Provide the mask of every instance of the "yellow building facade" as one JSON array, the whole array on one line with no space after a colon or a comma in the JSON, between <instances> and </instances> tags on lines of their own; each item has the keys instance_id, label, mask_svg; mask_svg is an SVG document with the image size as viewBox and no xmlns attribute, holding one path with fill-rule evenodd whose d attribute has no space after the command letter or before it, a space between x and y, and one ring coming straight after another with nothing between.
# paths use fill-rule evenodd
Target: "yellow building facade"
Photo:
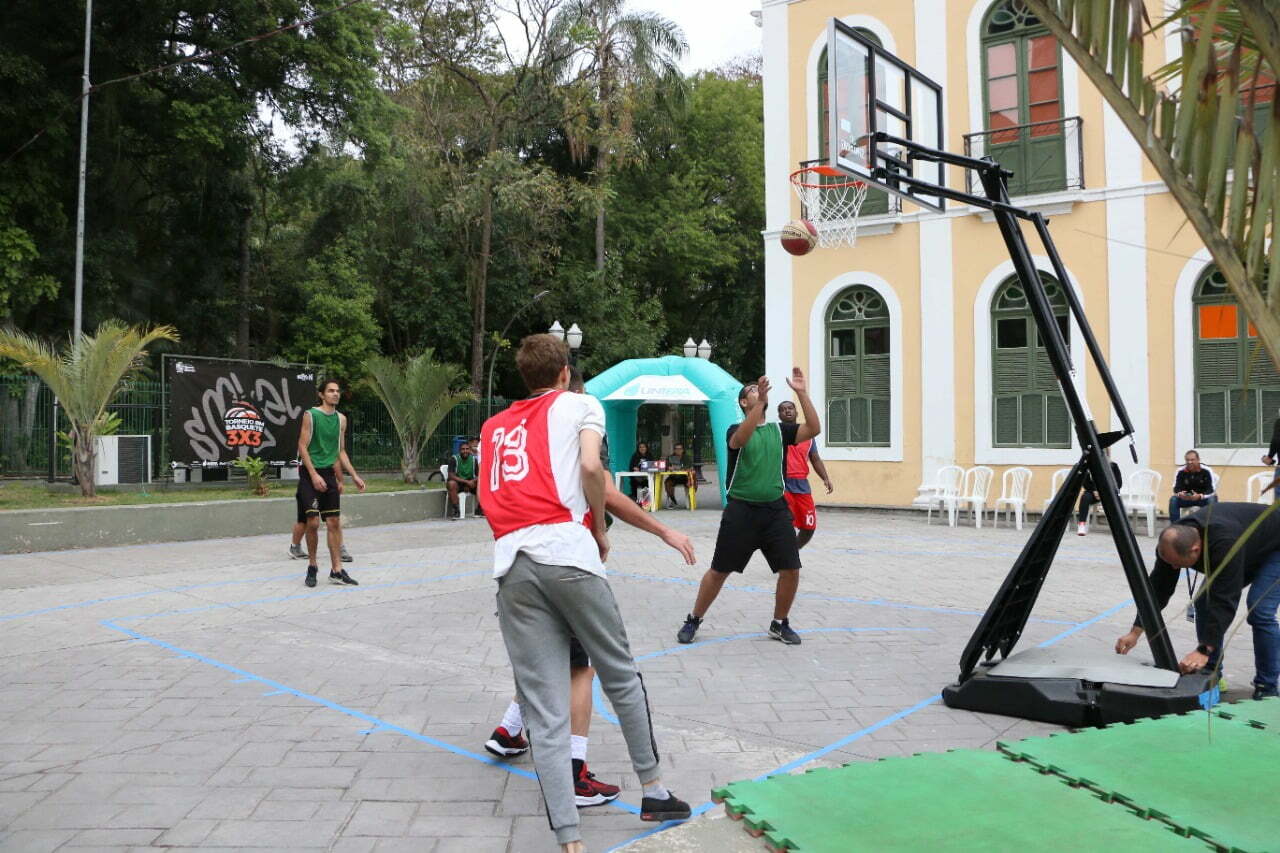
<instances>
[{"instance_id":1,"label":"yellow building facade","mask_svg":"<svg viewBox=\"0 0 1280 853\"><path fill-rule=\"evenodd\" d=\"M764 0L762 6L766 184L766 368L777 383L795 364L805 368L825 427L818 447L837 489L830 503L907 506L943 464L994 468L993 503L1003 470L1022 465L1034 471L1028 507L1038 510L1049 496L1053 471L1076 462L1079 452L1056 390L1040 374L1034 329L1019 321L1017 281L996 224L973 208L951 202L941 215L892 200L861 220L857 245L792 257L780 247L779 229L801 213L787 177L803 162L822 159L827 21L837 16L942 85L946 150L992 155L1019 171L1010 184L1015 203L1049 215L1051 232L1136 428L1137 466L1124 442L1113 453L1126 476L1138 467L1161 472L1166 500L1185 451L1194 447L1221 478L1218 493L1223 500L1246 500L1246 478L1260 470L1280 401L1280 377L1252 347L1246 322L1213 279L1208 254L1126 130L1072 61L1018 0ZM1097 372L1088 365L1079 331L1072 322L1068 332L1079 385L1100 431L1118 427ZM1147 48L1153 67L1180 53L1179 43L1162 37ZM947 183L959 187L962 177L953 170ZM1147 0L1154 21L1163 7Z\"/></svg>"}]
</instances>

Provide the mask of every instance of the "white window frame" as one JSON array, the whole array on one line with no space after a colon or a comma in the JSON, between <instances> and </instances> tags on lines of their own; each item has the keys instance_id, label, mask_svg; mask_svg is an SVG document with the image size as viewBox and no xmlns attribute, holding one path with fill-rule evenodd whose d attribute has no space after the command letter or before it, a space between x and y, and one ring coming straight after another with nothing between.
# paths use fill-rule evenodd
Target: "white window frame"
<instances>
[{"instance_id":1,"label":"white window frame","mask_svg":"<svg viewBox=\"0 0 1280 853\"><path fill-rule=\"evenodd\" d=\"M991 358L992 338L991 310L994 298L1002 284L1015 273L1012 261L1007 260L989 272L979 289L973 305L974 387L974 464L1003 465L1073 465L1081 456L1073 421L1071 427L1071 446L1067 448L999 447L994 445L992 370ZM1088 412L1085 349L1083 336L1075 319L1071 317L1071 358L1076 377L1076 389ZM1050 258L1040 255L1031 255L1038 270L1053 270ZM1067 269L1068 283L1083 305L1084 301L1077 279L1071 271Z\"/></svg>"},{"instance_id":2,"label":"white window frame","mask_svg":"<svg viewBox=\"0 0 1280 853\"><path fill-rule=\"evenodd\" d=\"M827 333L826 318L834 299L849 287L860 285L870 288L884 300L888 310L890 327L890 410L891 424L889 445L872 447L827 446L825 430L814 440L823 461L872 461L903 462L903 374L904 370L903 333L903 314L901 304L895 291L884 279L872 272L852 271L841 274L824 285L812 303L809 324L809 360L808 375L811 398L821 418L827 418L826 377ZM785 394L788 389L783 386L780 390Z\"/></svg>"}]
</instances>

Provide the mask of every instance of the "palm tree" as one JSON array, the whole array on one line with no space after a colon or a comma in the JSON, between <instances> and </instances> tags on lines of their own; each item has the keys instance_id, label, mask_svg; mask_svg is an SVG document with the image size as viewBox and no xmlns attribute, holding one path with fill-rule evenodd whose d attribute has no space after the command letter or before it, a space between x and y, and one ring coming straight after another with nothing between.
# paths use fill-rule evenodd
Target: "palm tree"
<instances>
[{"instance_id":1,"label":"palm tree","mask_svg":"<svg viewBox=\"0 0 1280 853\"><path fill-rule=\"evenodd\" d=\"M570 57L561 64L570 90L585 91L590 102L587 108L568 118L566 129L573 154L583 160L594 147L594 185L596 192L595 248L597 273L605 267L605 189L612 162L625 157L631 145L631 119L637 93L648 85L658 94L679 97L685 87L677 63L689 50L683 31L673 22L653 12L624 12L625 0L575 0L558 13L553 26L553 44L577 43L577 52L560 51Z\"/></svg>"},{"instance_id":2,"label":"palm tree","mask_svg":"<svg viewBox=\"0 0 1280 853\"><path fill-rule=\"evenodd\" d=\"M402 363L383 356L375 356L365 362L366 381L387 408L402 446L402 472L404 483L416 483L422 450L442 419L458 404L475 399L469 391L454 390L464 376L462 369L455 365L435 362L432 349L428 349L418 356L411 357Z\"/></svg>"},{"instance_id":3,"label":"palm tree","mask_svg":"<svg viewBox=\"0 0 1280 853\"><path fill-rule=\"evenodd\" d=\"M106 410L128 379L142 369L147 348L158 340L178 341L176 328L166 325L149 328L130 327L113 320L102 323L92 336L81 333L72 337L68 350L59 353L52 344L15 330L0 331L0 356L12 359L44 381L62 405L70 423L73 470L84 497L95 495L96 439L109 416Z\"/></svg>"},{"instance_id":4,"label":"palm tree","mask_svg":"<svg viewBox=\"0 0 1280 853\"><path fill-rule=\"evenodd\" d=\"M1273 0L1187 0L1153 29L1175 26L1183 32L1182 58L1148 75L1144 68L1144 49L1152 28L1142 0L1021 0L1051 30L1129 130L1194 227L1279 369L1280 359L1280 251L1280 240L1272 240L1280 204L1280 39L1280 11ZM1256 106L1269 104L1269 119L1255 125ZM1166 82L1177 79L1176 92Z\"/></svg>"}]
</instances>

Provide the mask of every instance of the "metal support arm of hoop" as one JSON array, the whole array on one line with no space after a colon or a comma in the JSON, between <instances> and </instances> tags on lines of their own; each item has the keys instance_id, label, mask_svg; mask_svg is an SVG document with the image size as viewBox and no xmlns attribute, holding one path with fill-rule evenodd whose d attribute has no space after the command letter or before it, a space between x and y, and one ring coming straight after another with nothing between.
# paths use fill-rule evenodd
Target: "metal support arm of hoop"
<instances>
[{"instance_id":1,"label":"metal support arm of hoop","mask_svg":"<svg viewBox=\"0 0 1280 853\"><path fill-rule=\"evenodd\" d=\"M855 179L829 166L805 164L790 175L791 184L801 203L801 218L811 222L816 227L818 246L822 248L853 247L856 243L859 214L867 195L868 185L863 181Z\"/></svg>"},{"instance_id":2,"label":"metal support arm of hoop","mask_svg":"<svg viewBox=\"0 0 1280 853\"><path fill-rule=\"evenodd\" d=\"M1115 546L1157 667L1177 672L1177 661L1114 479L1103 450L1135 430L1083 309L1070 286L1064 286L1069 310L1123 429L1100 435L1075 384L1070 353L1045 291L1019 221L1031 222L1048 256L1055 275L1066 284L1067 275L1043 215L1011 205L1006 184L1011 174L990 157L977 159L934 149L882 132L874 133L874 140L900 148L908 159L938 162L977 172L986 196L978 196L925 181L881 166L874 169L870 179L896 191L911 188L992 212L1023 288L1047 356L1071 417L1082 456L1048 511L1042 517L962 654L960 683L970 679L981 658L1007 657L1021 636L1070 518L1070 510L1086 471L1097 486Z\"/></svg>"}]
</instances>

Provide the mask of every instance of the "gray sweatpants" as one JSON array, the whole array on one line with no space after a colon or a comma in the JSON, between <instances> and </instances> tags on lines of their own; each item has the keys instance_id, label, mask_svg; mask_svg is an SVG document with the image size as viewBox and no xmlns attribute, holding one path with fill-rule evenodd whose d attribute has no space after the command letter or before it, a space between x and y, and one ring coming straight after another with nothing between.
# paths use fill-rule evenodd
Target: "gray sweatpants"
<instances>
[{"instance_id":1,"label":"gray sweatpants","mask_svg":"<svg viewBox=\"0 0 1280 853\"><path fill-rule=\"evenodd\" d=\"M586 650L620 722L634 768L643 784L658 778L658 756L644 687L631 653L621 615L607 580L574 567L539 564L520 552L508 573L498 580L497 602L500 626L512 666L532 754L552 830L560 844L580 840L570 748L570 686L569 637L576 636Z\"/></svg>"}]
</instances>

